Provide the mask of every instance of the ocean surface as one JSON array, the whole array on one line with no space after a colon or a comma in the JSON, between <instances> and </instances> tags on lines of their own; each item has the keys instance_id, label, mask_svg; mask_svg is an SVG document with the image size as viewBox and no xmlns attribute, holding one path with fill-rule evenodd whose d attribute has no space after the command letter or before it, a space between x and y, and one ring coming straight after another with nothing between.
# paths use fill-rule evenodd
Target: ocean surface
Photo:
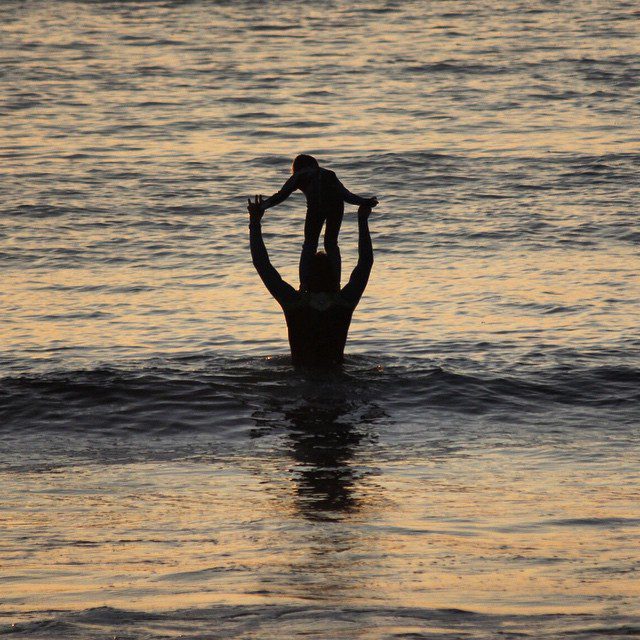
<instances>
[{"instance_id":1,"label":"ocean surface","mask_svg":"<svg viewBox=\"0 0 640 640\"><path fill-rule=\"evenodd\" d=\"M596 639L640 636L640 226L640 9L636 1L410 1L6 1L0 13L0 566L0 636L9 638L150 639ZM344 368L336 373L293 370L282 316L252 267L248 245L247 196L274 193L289 175L291 159L300 152L313 153L355 193L378 196L381 203L370 218L376 260L368 288L354 316ZM304 197L299 193L264 216L265 238L273 263L295 287L304 219ZM356 259L355 207L348 207L340 236L345 280Z\"/></svg>"}]
</instances>

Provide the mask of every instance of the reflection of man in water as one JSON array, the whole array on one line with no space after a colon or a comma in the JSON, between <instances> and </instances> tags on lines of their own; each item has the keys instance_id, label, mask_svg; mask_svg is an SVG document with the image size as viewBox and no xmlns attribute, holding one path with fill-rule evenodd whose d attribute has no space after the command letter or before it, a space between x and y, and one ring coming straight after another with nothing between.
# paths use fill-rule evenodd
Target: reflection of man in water
<instances>
[{"instance_id":1,"label":"reflection of man in water","mask_svg":"<svg viewBox=\"0 0 640 640\"><path fill-rule=\"evenodd\" d=\"M249 201L250 227L250 244L253 263L266 287L281 306L285 315L293 364L308 366L329 366L341 363L352 315L366 287L373 263L373 253L368 223L371 206L362 204L358 211L359 237L358 247L359 257L348 283L341 290L339 278L326 253L318 252L307 257L309 264L303 267L309 278L305 290L297 291L288 283L284 281L271 263L262 237L261 220L264 210L261 198L256 197L255 202Z\"/></svg>"},{"instance_id":2,"label":"reflection of man in water","mask_svg":"<svg viewBox=\"0 0 640 640\"><path fill-rule=\"evenodd\" d=\"M267 437L272 429L277 435L284 427L288 443L281 449L293 458L293 466L287 465L291 472L297 498L296 505L303 516L311 520L337 519L359 510L367 500L361 483L371 473L371 469L355 459L361 446L376 441L373 425L383 414L378 407L367 401L363 402L353 391L353 379L344 379L342 384L323 390L322 377L313 388L313 392L301 399L281 398L279 393L265 398L260 409L252 414L257 426L251 430L251 438ZM332 381L337 379L332 371Z\"/></svg>"}]
</instances>

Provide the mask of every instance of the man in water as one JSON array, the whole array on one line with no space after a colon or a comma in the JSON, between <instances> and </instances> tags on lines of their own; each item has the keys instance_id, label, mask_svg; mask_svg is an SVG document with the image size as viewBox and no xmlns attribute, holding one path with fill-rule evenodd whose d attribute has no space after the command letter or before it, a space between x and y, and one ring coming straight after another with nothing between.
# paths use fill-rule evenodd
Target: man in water
<instances>
[{"instance_id":1,"label":"man in water","mask_svg":"<svg viewBox=\"0 0 640 640\"><path fill-rule=\"evenodd\" d=\"M358 261L347 284L341 290L339 277L326 253L317 252L308 258L308 264L304 267L308 277L304 290L298 291L283 279L271 263L262 237L261 222L264 210L261 197L256 196L254 203L249 198L250 230L250 244L253 263L264 284L283 309L288 329L288 334L293 364L297 366L328 367L340 364L343 360L343 354L352 315L366 287L373 263L373 253L368 221L372 209L370 204L362 204L358 211L359 238L358 245Z\"/></svg>"},{"instance_id":2,"label":"man in water","mask_svg":"<svg viewBox=\"0 0 640 640\"><path fill-rule=\"evenodd\" d=\"M277 193L266 199L259 198L260 207L263 211L284 202L294 191L299 189L304 193L307 203L307 211L304 230L305 237L300 262L300 281L303 289L306 285L307 275L306 268L311 264L311 257L316 253L320 234L325 221L324 247L330 261L340 280L341 268L341 258L338 243L338 237L344 213L344 203L374 207L379 203L375 197L366 198L353 194L342 184L333 171L320 167L318 161L313 156L302 154L294 158L291 169L292 175Z\"/></svg>"}]
</instances>

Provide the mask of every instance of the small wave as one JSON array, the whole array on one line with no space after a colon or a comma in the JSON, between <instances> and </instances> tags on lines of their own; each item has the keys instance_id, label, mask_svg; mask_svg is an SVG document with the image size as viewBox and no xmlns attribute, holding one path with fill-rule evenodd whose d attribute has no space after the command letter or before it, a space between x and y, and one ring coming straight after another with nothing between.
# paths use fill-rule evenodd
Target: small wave
<instances>
[{"instance_id":1,"label":"small wave","mask_svg":"<svg viewBox=\"0 0 640 640\"><path fill-rule=\"evenodd\" d=\"M129 368L101 368L6 377L0 381L0 392L4 398L0 415L0 429L6 431L32 429L76 431L95 430L175 433L187 430L233 430L239 422L251 423L250 416L257 410L271 407L284 417L289 407L304 399L308 407L336 404L344 416L366 413L374 403L384 417L387 408L411 410L418 408L425 413L443 411L465 415L487 414L512 420L518 414L538 413L558 407L609 407L618 411L636 412L640 395L640 369L620 366L580 367L552 366L544 370L474 371L474 362L459 362L455 367L438 365L420 360L355 356L348 359L343 370L334 373L293 370L287 357L238 359L215 357L140 363Z\"/></svg>"},{"instance_id":2,"label":"small wave","mask_svg":"<svg viewBox=\"0 0 640 640\"><path fill-rule=\"evenodd\" d=\"M589 307L585 305L565 305L553 303L533 303L511 302L499 302L498 306L512 307L520 310L533 312L536 316L540 314L545 315L568 314L576 314L585 312Z\"/></svg>"},{"instance_id":3,"label":"small wave","mask_svg":"<svg viewBox=\"0 0 640 640\"><path fill-rule=\"evenodd\" d=\"M281 24L258 24L252 25L248 28L253 31L277 31L275 32L296 30L300 28L298 25L293 25Z\"/></svg>"},{"instance_id":4,"label":"small wave","mask_svg":"<svg viewBox=\"0 0 640 640\"><path fill-rule=\"evenodd\" d=\"M640 244L640 232L636 231L632 232L630 232L622 235L620 239L630 242L634 244Z\"/></svg>"},{"instance_id":5,"label":"small wave","mask_svg":"<svg viewBox=\"0 0 640 640\"><path fill-rule=\"evenodd\" d=\"M600 527L609 529L613 528L628 527L637 527L640 523L640 518L630 518L616 517L600 518L595 517L591 518L580 518L553 520L547 523L555 526L578 527Z\"/></svg>"},{"instance_id":6,"label":"small wave","mask_svg":"<svg viewBox=\"0 0 640 640\"><path fill-rule=\"evenodd\" d=\"M404 70L409 73L444 73L467 74L500 74L509 71L506 68L493 65L466 63L460 63L453 61L442 61L418 65L407 65Z\"/></svg>"},{"instance_id":7,"label":"small wave","mask_svg":"<svg viewBox=\"0 0 640 640\"><path fill-rule=\"evenodd\" d=\"M431 638L436 627L438 639L466 637L470 640L496 640L507 637L530 637L533 629L536 638L543 640L561 637L596 638L616 636L627 637L640 635L640 621L637 616L606 613L599 615L590 614L520 615L483 614L456 608L433 608L402 606L361 606L314 603L305 605L268 603L247 605L222 605L158 612L133 611L103 606L78 612L51 612L47 618L17 623L0 629L0 634L42 638L81 637L90 640L107 637L138 637L142 635L150 640L157 640L178 634L197 640L211 638L211 627L216 629L216 637L235 638L272 636L275 628L277 637L307 637L312 630L326 629L331 631L321 637L369 634L376 628L377 637L414 639ZM267 590L252 592L257 596L270 594ZM343 633L336 630L343 624Z\"/></svg>"},{"instance_id":8,"label":"small wave","mask_svg":"<svg viewBox=\"0 0 640 640\"><path fill-rule=\"evenodd\" d=\"M89 214L106 213L105 209L101 211L94 208L84 210L69 206L59 206L43 204L22 204L10 209L6 210L6 214L12 215L25 216L36 218L53 218L68 215L80 215L84 216Z\"/></svg>"},{"instance_id":9,"label":"small wave","mask_svg":"<svg viewBox=\"0 0 640 640\"><path fill-rule=\"evenodd\" d=\"M269 113L264 111L251 111L249 112L245 112L232 115L231 117L237 119L256 119L273 118L277 117L276 114Z\"/></svg>"}]
</instances>

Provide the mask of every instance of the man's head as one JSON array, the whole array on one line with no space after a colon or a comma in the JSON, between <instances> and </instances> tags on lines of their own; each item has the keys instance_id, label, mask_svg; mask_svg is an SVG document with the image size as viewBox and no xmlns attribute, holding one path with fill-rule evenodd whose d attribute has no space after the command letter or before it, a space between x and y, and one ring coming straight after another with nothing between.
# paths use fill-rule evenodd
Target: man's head
<instances>
[{"instance_id":1,"label":"man's head","mask_svg":"<svg viewBox=\"0 0 640 640\"><path fill-rule=\"evenodd\" d=\"M292 167L292 173L295 173L303 169L312 168L318 168L319 166L318 162L313 156L305 154L300 154L293 160Z\"/></svg>"},{"instance_id":2,"label":"man's head","mask_svg":"<svg viewBox=\"0 0 640 640\"><path fill-rule=\"evenodd\" d=\"M318 251L313 257L309 267L307 286L307 290L312 293L334 293L340 291L340 284L336 273L327 254L322 251Z\"/></svg>"}]
</instances>

